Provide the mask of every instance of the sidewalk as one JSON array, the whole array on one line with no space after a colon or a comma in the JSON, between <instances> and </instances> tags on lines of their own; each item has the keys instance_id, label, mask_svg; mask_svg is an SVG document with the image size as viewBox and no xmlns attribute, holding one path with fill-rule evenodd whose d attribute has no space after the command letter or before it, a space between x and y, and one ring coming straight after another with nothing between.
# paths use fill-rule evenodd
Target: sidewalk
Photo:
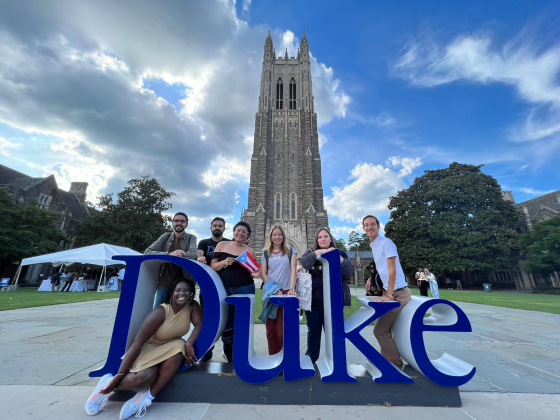
<instances>
[{"instance_id":1,"label":"sidewalk","mask_svg":"<svg viewBox=\"0 0 560 420\"><path fill-rule=\"evenodd\" d=\"M560 345L560 315L471 304L457 303L467 314L473 326L473 333L426 333L427 350L433 359L447 352L476 366L478 371L474 379L460 389L464 407L458 409L440 408L333 406L291 406L191 404L171 404L157 403L150 407L146 418L248 419L257 418L338 418L349 415L357 418L388 419L412 416L417 420L478 419L508 420L525 419L560 419L560 361L557 356ZM0 366L0 392L4 419L19 419L25 417L36 419L86 418L83 405L97 379L89 378L88 373L103 364L107 354L117 303L117 299L105 300L0 312L0 352L3 356ZM260 354L267 354L265 327L255 324L255 351ZM99 418L117 418L120 403L110 403ZM348 363L360 363L361 355L348 343ZM363 329L363 336L377 348L377 344L370 329ZM217 342L213 361L222 362L221 343ZM306 326L301 324L302 354L305 350Z\"/></svg>"}]
</instances>

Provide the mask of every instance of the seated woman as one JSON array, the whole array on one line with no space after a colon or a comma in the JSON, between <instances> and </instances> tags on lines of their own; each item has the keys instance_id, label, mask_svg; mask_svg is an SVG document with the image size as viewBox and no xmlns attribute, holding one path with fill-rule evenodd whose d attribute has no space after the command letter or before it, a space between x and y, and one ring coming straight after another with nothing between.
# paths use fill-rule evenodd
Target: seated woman
<instances>
[{"instance_id":1,"label":"seated woman","mask_svg":"<svg viewBox=\"0 0 560 420\"><path fill-rule=\"evenodd\" d=\"M114 391L127 390L138 391L136 395L125 403L120 413L121 420L134 416L141 417L157 394L173 376L183 363L194 364L196 360L193 345L200 331L202 320L202 312L198 303L194 301L195 285L191 279L179 278L168 288L164 303L152 310L142 325L132 344L124 356L118 372L115 376L108 374L102 377L95 389L86 402L85 409L87 414L94 415L101 411ZM191 322L194 326L194 330L186 342L181 338L189 332Z\"/></svg>"},{"instance_id":2,"label":"seated woman","mask_svg":"<svg viewBox=\"0 0 560 420\"><path fill-rule=\"evenodd\" d=\"M307 348L306 355L310 356L313 363L315 363L319 357L321 344L321 335L324 325L323 283L322 263L316 259L317 257L333 250L337 247L335 240L326 228L320 228L315 235L313 248L305 251L301 259L303 268L309 271L312 277L312 288L311 311L305 311L308 329L307 340ZM351 301L350 290L347 281L351 276L354 271L353 264L344 251L340 251L340 255L343 292L343 302L344 306L351 306Z\"/></svg>"}]
</instances>

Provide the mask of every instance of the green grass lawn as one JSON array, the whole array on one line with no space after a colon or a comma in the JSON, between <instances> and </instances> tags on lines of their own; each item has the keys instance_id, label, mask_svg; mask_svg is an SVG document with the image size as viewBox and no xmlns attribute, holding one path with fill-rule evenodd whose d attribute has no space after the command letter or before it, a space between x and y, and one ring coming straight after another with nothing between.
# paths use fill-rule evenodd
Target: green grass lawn
<instances>
[{"instance_id":1,"label":"green grass lawn","mask_svg":"<svg viewBox=\"0 0 560 420\"><path fill-rule=\"evenodd\" d=\"M556 314L560 314L560 295L537 294L510 292L501 292L493 291L491 292L477 291L440 290L440 297L449 301L472 303L516 309L539 311ZM413 294L419 294L418 289L412 289Z\"/></svg>"},{"instance_id":2,"label":"green grass lawn","mask_svg":"<svg viewBox=\"0 0 560 420\"><path fill-rule=\"evenodd\" d=\"M525 293L507 292L459 291L440 290L440 297L451 301L472 303L517 309L530 310L560 314L560 295L529 294ZM5 310L79 302L113 298L120 297L120 292L99 293L95 292L70 293L48 292L37 292L37 288L21 288L14 292L0 292L0 311ZM257 288L255 299L255 323L262 323L257 319L262 310L261 290ZM361 307L354 297L351 307L344 307L345 317L349 317ZM411 292L415 295L419 294L418 289L413 288ZM300 323L306 323L304 318Z\"/></svg>"},{"instance_id":3,"label":"green grass lawn","mask_svg":"<svg viewBox=\"0 0 560 420\"><path fill-rule=\"evenodd\" d=\"M45 306L88 301L115 298L120 297L120 291L108 292L104 293L92 292L37 292L38 287L30 287L20 288L16 291L4 292L0 292L0 311L5 310L17 309L31 307Z\"/></svg>"}]
</instances>

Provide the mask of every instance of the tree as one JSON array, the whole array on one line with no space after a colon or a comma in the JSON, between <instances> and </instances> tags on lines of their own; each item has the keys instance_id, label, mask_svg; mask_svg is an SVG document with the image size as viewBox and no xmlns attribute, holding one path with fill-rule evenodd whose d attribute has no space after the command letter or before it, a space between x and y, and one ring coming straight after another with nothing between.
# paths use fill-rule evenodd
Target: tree
<instances>
[{"instance_id":1,"label":"tree","mask_svg":"<svg viewBox=\"0 0 560 420\"><path fill-rule=\"evenodd\" d=\"M360 248L359 247L360 243L361 242L360 237L356 231L351 231L348 237L348 242L347 246L350 251L355 251Z\"/></svg>"},{"instance_id":2,"label":"tree","mask_svg":"<svg viewBox=\"0 0 560 420\"><path fill-rule=\"evenodd\" d=\"M57 251L61 242L66 240L65 234L56 226L61 214L55 212L49 212L34 205L24 206L15 203L13 198L4 190L0 188L0 274L6 266L23 258L44 254Z\"/></svg>"},{"instance_id":3,"label":"tree","mask_svg":"<svg viewBox=\"0 0 560 420\"><path fill-rule=\"evenodd\" d=\"M494 178L481 172L482 165L477 166L461 164L455 162L445 169L425 171L424 175L416 179L409 188L398 192L396 196L390 198L391 219L385 226L386 236L392 239L398 248L401 262L405 271L412 274L419 267L429 267L431 271L441 274L452 274L467 271L488 272L505 270L516 259L518 234L515 229L519 219L519 215L511 203L504 201L501 196L501 188Z\"/></svg>"},{"instance_id":4,"label":"tree","mask_svg":"<svg viewBox=\"0 0 560 420\"><path fill-rule=\"evenodd\" d=\"M351 231L348 237L348 242L347 246L350 251L368 251L371 249L369 244L370 244L369 238L367 236L364 232L361 236L355 231Z\"/></svg>"},{"instance_id":5,"label":"tree","mask_svg":"<svg viewBox=\"0 0 560 420\"><path fill-rule=\"evenodd\" d=\"M548 220L537 223L533 226L531 230L524 233L521 237L521 245L523 252L527 257L526 269L541 276L549 276L555 271L560 271L560 216L556 216Z\"/></svg>"},{"instance_id":6,"label":"tree","mask_svg":"<svg viewBox=\"0 0 560 420\"><path fill-rule=\"evenodd\" d=\"M168 230L169 217L161 214L173 207L168 201L175 193L165 190L156 179L144 175L141 179L133 179L128 182L126 188L117 195L116 203L113 202L113 194L109 194L99 197L98 211L92 213L81 223L81 233L83 237L83 244L87 245L99 243L106 243L128 247L141 253L162 234Z\"/></svg>"},{"instance_id":7,"label":"tree","mask_svg":"<svg viewBox=\"0 0 560 420\"><path fill-rule=\"evenodd\" d=\"M346 242L341 238L336 240L338 245L338 248L343 251L348 251L346 244Z\"/></svg>"}]
</instances>

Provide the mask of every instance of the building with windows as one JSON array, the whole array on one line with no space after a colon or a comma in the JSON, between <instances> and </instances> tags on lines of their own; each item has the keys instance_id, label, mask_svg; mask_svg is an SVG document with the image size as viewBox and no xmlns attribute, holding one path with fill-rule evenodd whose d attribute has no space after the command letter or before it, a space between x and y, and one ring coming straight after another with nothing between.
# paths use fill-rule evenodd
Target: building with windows
<instances>
[{"instance_id":1,"label":"building with windows","mask_svg":"<svg viewBox=\"0 0 560 420\"><path fill-rule=\"evenodd\" d=\"M306 249L312 246L316 228L328 226L328 215L324 207L316 112L315 114L308 41L304 31L297 57L289 57L286 49L284 57L277 57L270 32L265 42L258 111L255 120L255 130L247 208L242 211L242 219L250 224L253 231L249 244L258 252L265 246L267 234L273 225L280 224L284 227L290 243L300 255Z\"/></svg>"},{"instance_id":2,"label":"building with windows","mask_svg":"<svg viewBox=\"0 0 560 420\"><path fill-rule=\"evenodd\" d=\"M42 178L35 178L17 171L6 166L0 164L0 187L8 192L16 202L23 206L34 205L46 210L59 213L60 217L57 224L71 242L65 243L61 241L60 250L72 249L80 246L79 233L79 223L86 218L90 210L85 203L87 195L88 182L72 182L69 192L59 188L54 175ZM28 271L24 278L34 280L43 269L41 264Z\"/></svg>"}]
</instances>

